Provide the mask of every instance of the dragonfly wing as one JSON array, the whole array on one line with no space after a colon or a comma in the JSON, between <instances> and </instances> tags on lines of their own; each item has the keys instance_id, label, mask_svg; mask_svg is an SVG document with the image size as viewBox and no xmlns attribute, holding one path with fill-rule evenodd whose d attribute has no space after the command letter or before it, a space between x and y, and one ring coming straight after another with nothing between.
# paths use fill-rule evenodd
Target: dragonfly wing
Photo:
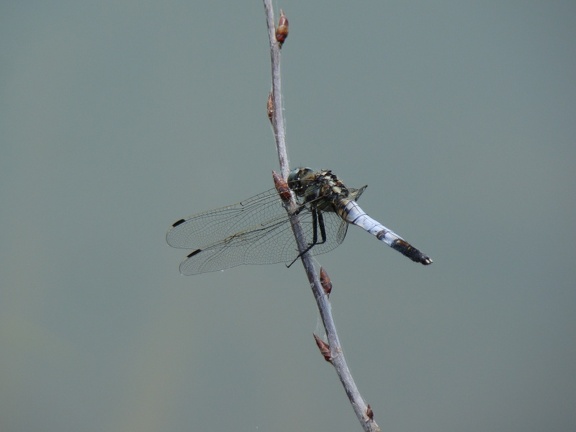
<instances>
[{"instance_id":1,"label":"dragonfly wing","mask_svg":"<svg viewBox=\"0 0 576 432\"><path fill-rule=\"evenodd\" d=\"M169 245L176 248L192 249L204 245L214 243L215 239L225 239L236 233L245 231L281 215L287 217L276 189L271 189L267 191L248 199L232 205L196 214L175 222L166 234L166 240Z\"/></svg>"},{"instance_id":2,"label":"dragonfly wing","mask_svg":"<svg viewBox=\"0 0 576 432\"><path fill-rule=\"evenodd\" d=\"M282 262L289 263L298 257L298 248L291 227L288 216L283 214L243 231L235 233L221 240L205 246L190 253L180 265L180 272L185 275L190 275L221 270L245 264L270 264ZM325 253L337 247L342 241L347 229L347 224L342 228L343 221L335 213L323 213L327 240L322 243L318 243L310 250L313 255ZM310 244L313 238L313 221L311 213L308 209L303 209L298 216L302 225L306 241Z\"/></svg>"},{"instance_id":3,"label":"dragonfly wing","mask_svg":"<svg viewBox=\"0 0 576 432\"><path fill-rule=\"evenodd\" d=\"M297 256L297 248L287 215L283 216L234 234L222 240L193 251L180 265L180 273L187 275L216 271L245 264L269 264L287 261Z\"/></svg>"},{"instance_id":4,"label":"dragonfly wing","mask_svg":"<svg viewBox=\"0 0 576 432\"><path fill-rule=\"evenodd\" d=\"M347 233L348 228L349 224L340 218L338 218L339 220L339 224L336 239L336 241L338 245L342 243Z\"/></svg>"}]
</instances>

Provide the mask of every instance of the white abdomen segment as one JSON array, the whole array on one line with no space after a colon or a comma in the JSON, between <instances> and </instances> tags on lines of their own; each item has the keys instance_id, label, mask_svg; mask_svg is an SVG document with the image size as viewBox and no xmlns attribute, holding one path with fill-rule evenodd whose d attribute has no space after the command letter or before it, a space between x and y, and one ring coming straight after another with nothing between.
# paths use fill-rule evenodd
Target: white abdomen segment
<instances>
[{"instance_id":1,"label":"white abdomen segment","mask_svg":"<svg viewBox=\"0 0 576 432\"><path fill-rule=\"evenodd\" d=\"M348 201L337 207L337 213L347 222L359 226L391 247L416 262L419 262L425 265L429 265L433 262L431 258L421 252L391 230L387 228L366 214L354 200L345 200Z\"/></svg>"}]
</instances>

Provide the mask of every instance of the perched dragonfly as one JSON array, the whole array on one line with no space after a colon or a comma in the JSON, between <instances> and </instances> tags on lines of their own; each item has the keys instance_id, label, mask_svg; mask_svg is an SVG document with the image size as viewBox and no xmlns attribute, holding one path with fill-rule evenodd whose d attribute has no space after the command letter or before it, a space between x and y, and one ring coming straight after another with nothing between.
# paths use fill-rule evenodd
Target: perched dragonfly
<instances>
[{"instance_id":1,"label":"perched dragonfly","mask_svg":"<svg viewBox=\"0 0 576 432\"><path fill-rule=\"evenodd\" d=\"M283 262L294 262L300 255L291 227L290 221L278 191L274 188L235 204L218 209L204 212L176 221L168 231L166 237L167 243L174 248L195 249L180 263L180 273L189 275L216 271L244 264L269 264ZM344 241L349 223L357 225L409 258L424 265L432 264L432 260L395 233L367 215L356 203L367 186L357 189L346 187L331 170L315 171L309 168L295 168L288 176L288 186L296 197L297 207L296 213L302 226L309 250L314 256L334 249Z\"/></svg>"}]
</instances>

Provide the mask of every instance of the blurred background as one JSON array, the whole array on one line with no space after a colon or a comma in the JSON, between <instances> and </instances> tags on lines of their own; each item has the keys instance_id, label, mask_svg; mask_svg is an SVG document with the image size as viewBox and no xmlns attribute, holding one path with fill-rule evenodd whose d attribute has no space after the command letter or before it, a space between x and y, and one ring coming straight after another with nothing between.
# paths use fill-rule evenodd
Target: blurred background
<instances>
[{"instance_id":1,"label":"blurred background","mask_svg":"<svg viewBox=\"0 0 576 432\"><path fill-rule=\"evenodd\" d=\"M243 267L191 277L179 276L178 263L188 252L167 247L164 234L173 221L190 214L233 203L272 187L271 171L279 166L266 110L271 70L262 2L114 1L1 2L0 9L0 430L5 431L234 431L361 430L335 374L316 349L312 336L319 316L300 264ZM332 307L349 365L382 430L426 431L576 431L576 139L576 4L571 1L530 2L386 1L279 2L291 22L282 60L288 147L291 165L333 169L350 187L369 185L361 200L363 209L435 259L431 267L416 265L354 226L341 248L317 258L333 279Z\"/></svg>"}]
</instances>

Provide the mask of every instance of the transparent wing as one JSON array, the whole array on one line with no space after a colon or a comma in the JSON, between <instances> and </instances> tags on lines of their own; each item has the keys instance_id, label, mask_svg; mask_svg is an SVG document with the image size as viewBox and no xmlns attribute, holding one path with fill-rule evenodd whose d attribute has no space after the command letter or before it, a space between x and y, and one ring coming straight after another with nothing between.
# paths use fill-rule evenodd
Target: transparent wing
<instances>
[{"instance_id":1,"label":"transparent wing","mask_svg":"<svg viewBox=\"0 0 576 432\"><path fill-rule=\"evenodd\" d=\"M298 256L298 249L291 228L288 216L275 189L273 189L236 204L218 209L205 212L177 221L167 233L167 241L169 245L179 248L196 248L180 265L181 274L189 275L220 270L244 264L268 264L282 262L290 262ZM337 214L330 212L323 212L326 235L326 241L315 245L310 251L315 255L327 252L338 246L344 239L348 225ZM303 227L305 237L308 243L312 242L314 221L308 208L303 208L298 215ZM319 228L317 242L321 241Z\"/></svg>"},{"instance_id":2,"label":"transparent wing","mask_svg":"<svg viewBox=\"0 0 576 432\"><path fill-rule=\"evenodd\" d=\"M285 214L266 223L235 234L194 251L180 264L180 273L190 275L221 270L245 264L268 264L293 261L298 255L298 248L288 218ZM343 240L346 233L347 224L334 213L324 213L324 220L327 238L325 242L316 244L310 251L314 256L325 253L337 247ZM307 209L298 214L304 230L304 235L309 244L312 240L313 221L310 213Z\"/></svg>"},{"instance_id":3,"label":"transparent wing","mask_svg":"<svg viewBox=\"0 0 576 432\"><path fill-rule=\"evenodd\" d=\"M180 220L174 223L167 233L166 240L169 245L176 248L192 249L212 242L216 239L224 239L236 233L269 221L282 215L287 216L276 189L271 189L267 191L245 200L225 207L196 214Z\"/></svg>"}]
</instances>

